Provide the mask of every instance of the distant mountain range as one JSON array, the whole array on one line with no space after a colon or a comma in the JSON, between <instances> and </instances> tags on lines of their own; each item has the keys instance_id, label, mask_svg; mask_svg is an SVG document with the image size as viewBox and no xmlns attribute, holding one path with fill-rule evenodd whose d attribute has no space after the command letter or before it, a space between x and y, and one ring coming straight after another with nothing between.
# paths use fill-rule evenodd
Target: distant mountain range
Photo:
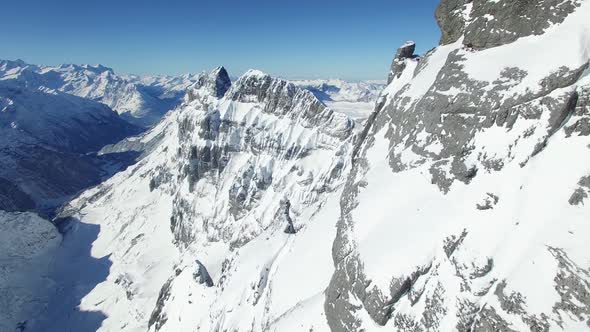
<instances>
[{"instance_id":1,"label":"distant mountain range","mask_svg":"<svg viewBox=\"0 0 590 332\"><path fill-rule=\"evenodd\" d=\"M108 106L121 115L126 121L139 126L150 126L154 124L168 111L178 105L186 89L195 82L195 75L187 75L176 77L152 77L122 76L118 75L110 68L100 65L95 66L87 65L76 65L44 66L28 64L20 60L13 61L4 60L0 62L0 80L10 80L23 87L32 88L44 87L99 102Z\"/></svg>"}]
</instances>

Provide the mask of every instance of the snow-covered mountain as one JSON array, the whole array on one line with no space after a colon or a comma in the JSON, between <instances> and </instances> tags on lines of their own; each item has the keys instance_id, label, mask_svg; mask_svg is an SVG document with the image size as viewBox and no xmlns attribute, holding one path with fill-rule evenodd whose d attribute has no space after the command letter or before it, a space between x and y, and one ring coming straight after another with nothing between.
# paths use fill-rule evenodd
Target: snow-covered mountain
<instances>
[{"instance_id":1,"label":"snow-covered mountain","mask_svg":"<svg viewBox=\"0 0 590 332\"><path fill-rule=\"evenodd\" d=\"M92 257L109 257L110 265L108 274L98 287L83 286L89 294L70 293L75 284L85 284L85 277L60 282L54 302L49 302L47 314L27 324L33 330L62 330L66 327L80 326L113 330L183 330L195 328L210 330L220 327L253 325L262 329L298 303L283 293L293 291L298 278L304 278L307 271L295 269L279 278L276 273L277 266L296 267L284 259L292 252L301 253L300 260L310 259L306 246L323 243L321 269L331 269L330 247L334 234L335 219L312 226L310 219L325 220L318 212L327 204L326 197L335 195L343 181L342 171L348 168L354 122L345 116L328 109L309 92L292 84L257 71L249 71L232 84L224 68L219 68L207 75L203 75L185 97L185 102L149 132L165 130L156 147L136 164L99 186L82 194L61 212L62 224L70 223L72 231L65 236L64 245L71 252L88 255L84 250L72 250L88 239L76 234L78 229L98 224L100 232L92 245ZM51 272L52 280L59 280L66 269L91 270L96 267L62 265ZM301 287L298 296L322 298L321 287ZM105 313L104 321L95 322L88 310ZM69 261L88 261L77 256Z\"/></svg>"},{"instance_id":2,"label":"snow-covered mountain","mask_svg":"<svg viewBox=\"0 0 590 332\"><path fill-rule=\"evenodd\" d=\"M19 82L22 86L32 88L44 87L100 102L110 107L132 124L143 126L149 126L155 123L168 111L178 105L187 87L194 83L194 76L188 75L177 77L155 77L119 76L110 68L100 65L79 65L41 66L28 64L20 60L13 61L7 60L0 60L0 80L11 80Z\"/></svg>"},{"instance_id":3,"label":"snow-covered mountain","mask_svg":"<svg viewBox=\"0 0 590 332\"><path fill-rule=\"evenodd\" d=\"M384 82L366 81L354 82L350 82L334 79L329 80L299 80L291 81L295 84L310 91L320 100L325 104L334 110L345 114L356 120L360 123L368 118L380 93L385 86Z\"/></svg>"},{"instance_id":4,"label":"snow-covered mountain","mask_svg":"<svg viewBox=\"0 0 590 332\"><path fill-rule=\"evenodd\" d=\"M358 132L352 118L329 109L305 88L252 70L232 83L223 67L197 77L178 108L141 136L107 147L104 151L143 151L143 157L134 165L80 195L61 210L57 223L65 237L53 254L55 264L48 268L47 279L53 283L38 315L15 315L29 331L360 331L576 331L590 330L590 259L586 242L590 235L588 200L590 181L590 0L497 1L475 0L441 0L436 16L442 31L441 45L421 57L414 55L415 43L404 43L394 58L387 83L364 127Z\"/></svg>"}]
</instances>

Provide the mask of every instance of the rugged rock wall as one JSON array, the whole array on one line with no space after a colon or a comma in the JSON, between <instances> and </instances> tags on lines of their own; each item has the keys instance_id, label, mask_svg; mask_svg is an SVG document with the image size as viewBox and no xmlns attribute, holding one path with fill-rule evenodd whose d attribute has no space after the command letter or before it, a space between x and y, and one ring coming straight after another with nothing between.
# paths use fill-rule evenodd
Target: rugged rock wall
<instances>
[{"instance_id":1,"label":"rugged rock wall","mask_svg":"<svg viewBox=\"0 0 590 332\"><path fill-rule=\"evenodd\" d=\"M583 241L590 231L583 221L590 215L580 202L585 199L589 140L587 129L589 111L586 99L589 82L588 24L589 2L582 1L443 1L436 14L443 34L441 45L418 61L409 59L394 61L396 71L366 129L341 199L342 212L333 251L336 270L327 291L326 314L332 331L378 330L378 326L403 331L461 330L546 330L560 328L588 328L588 267ZM530 278L544 280L533 284L522 281ZM576 291L565 294L566 287L574 287Z\"/></svg>"},{"instance_id":2,"label":"rugged rock wall","mask_svg":"<svg viewBox=\"0 0 590 332\"><path fill-rule=\"evenodd\" d=\"M562 23L566 17L574 11L582 1L578 0L548 0L534 1L526 0L506 1L442 0L435 15L442 32L441 44L450 44L464 37L463 44L476 49L483 49L502 45L513 42L519 38L532 35L541 35L547 29L556 24Z\"/></svg>"}]
</instances>

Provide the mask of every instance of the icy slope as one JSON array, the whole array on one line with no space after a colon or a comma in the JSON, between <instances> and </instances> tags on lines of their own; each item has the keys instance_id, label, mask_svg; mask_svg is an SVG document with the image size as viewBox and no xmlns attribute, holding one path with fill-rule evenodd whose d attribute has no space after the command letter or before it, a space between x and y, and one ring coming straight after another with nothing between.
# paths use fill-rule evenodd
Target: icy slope
<instances>
[{"instance_id":1,"label":"icy slope","mask_svg":"<svg viewBox=\"0 0 590 332\"><path fill-rule=\"evenodd\" d=\"M99 186L79 196L61 214L75 224L100 226L100 231L92 246L92 258L108 258L111 265L107 277L81 298L78 311L66 305L58 310L49 311L33 330L61 330L66 327L87 326L93 318L92 312L102 312L105 317L98 325L101 331L207 331L222 330L243 331L273 329L289 319L291 312L309 304L320 310L324 299L323 293L333 271L330 250L334 236L340 189L349 164L354 122L345 116L328 109L309 92L292 84L257 71L249 71L231 85L225 69L220 68L201 76L186 95L184 103L145 135L159 138L149 153L135 165ZM328 328L325 320L307 320L307 327ZM313 317L322 317L322 312L316 310ZM77 305L75 299L64 302Z\"/></svg>"},{"instance_id":2,"label":"icy slope","mask_svg":"<svg viewBox=\"0 0 590 332\"><path fill-rule=\"evenodd\" d=\"M590 235L588 200L590 165L590 80L589 61L590 1L457 1L442 1L436 15L443 31L443 44L419 60L412 56L403 56L392 64L392 78L366 130L341 199L341 217L334 246L335 271L328 289L325 310L332 331L549 331L578 331L590 329L590 261L587 240Z\"/></svg>"},{"instance_id":3,"label":"icy slope","mask_svg":"<svg viewBox=\"0 0 590 332\"><path fill-rule=\"evenodd\" d=\"M40 66L28 64L19 60L14 61L2 60L0 64L0 80L15 80L25 87L33 88L44 87L100 102L107 105L133 124L144 126L152 125L160 119L164 113L173 108L180 102L187 87L194 83L194 77L190 75L181 77L157 78L141 78L130 76L119 76L110 68L103 66L80 65Z\"/></svg>"}]
</instances>

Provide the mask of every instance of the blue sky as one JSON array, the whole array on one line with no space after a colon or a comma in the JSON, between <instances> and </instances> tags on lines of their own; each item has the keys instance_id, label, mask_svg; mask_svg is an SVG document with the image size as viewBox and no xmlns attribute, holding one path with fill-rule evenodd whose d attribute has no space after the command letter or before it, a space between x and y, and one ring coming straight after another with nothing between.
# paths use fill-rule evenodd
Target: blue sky
<instances>
[{"instance_id":1,"label":"blue sky","mask_svg":"<svg viewBox=\"0 0 590 332\"><path fill-rule=\"evenodd\" d=\"M373 79L384 79L395 51L405 40L415 40L418 44L418 51L423 52L437 45L440 34L433 16L438 0L355 0L299 0L232 0L202 1L175 0L157 1L143 0L13 0L3 2L0 30L5 32L0 43L0 58L9 59L20 58L31 63L44 64L77 63L104 64L122 73L151 74L177 74L202 71L223 64L232 75L238 75L250 68L260 69L271 74L288 78L341 78L350 80Z\"/></svg>"}]
</instances>

